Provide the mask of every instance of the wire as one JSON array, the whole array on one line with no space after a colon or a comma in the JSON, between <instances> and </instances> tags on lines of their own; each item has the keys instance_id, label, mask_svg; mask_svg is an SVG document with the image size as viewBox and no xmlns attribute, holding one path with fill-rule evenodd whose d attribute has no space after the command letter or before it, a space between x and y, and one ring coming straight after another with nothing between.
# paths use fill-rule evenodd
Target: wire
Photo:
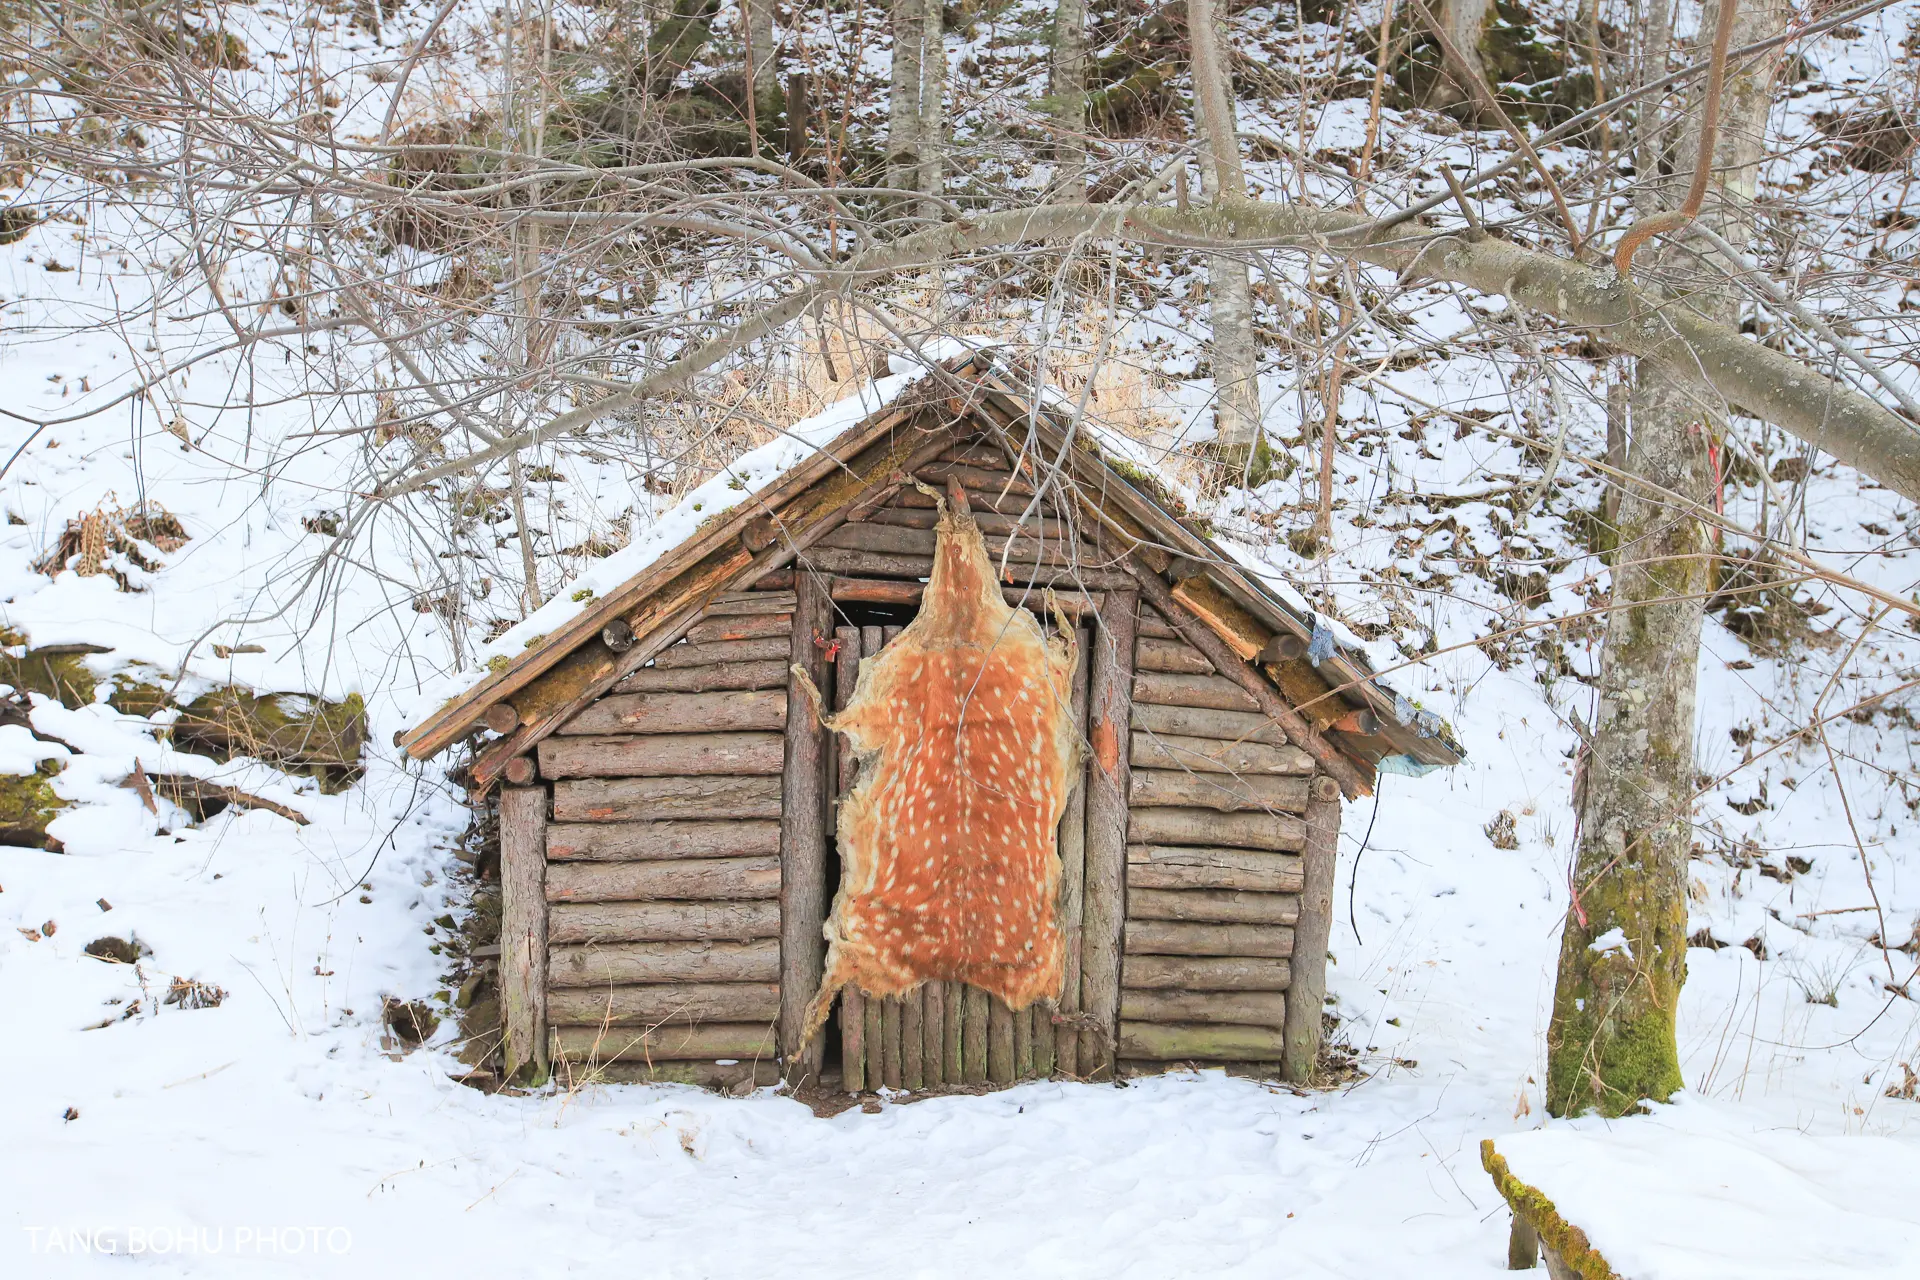
<instances>
[{"instance_id":1,"label":"wire","mask_svg":"<svg viewBox=\"0 0 1920 1280\"><path fill-rule=\"evenodd\" d=\"M1349 885L1349 920L1358 945L1364 945L1358 933L1355 915L1355 893L1359 863L1369 845L1372 833L1380 809L1385 773L1376 773L1374 789L1375 801L1367 829L1359 850L1356 854L1354 866Z\"/></svg>"}]
</instances>

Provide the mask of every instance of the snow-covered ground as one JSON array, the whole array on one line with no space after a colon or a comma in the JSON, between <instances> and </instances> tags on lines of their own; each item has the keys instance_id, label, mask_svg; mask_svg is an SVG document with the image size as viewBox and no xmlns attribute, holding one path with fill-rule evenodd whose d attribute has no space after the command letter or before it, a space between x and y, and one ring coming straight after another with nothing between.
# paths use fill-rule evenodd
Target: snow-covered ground
<instances>
[{"instance_id":1,"label":"snow-covered ground","mask_svg":"<svg viewBox=\"0 0 1920 1280\"><path fill-rule=\"evenodd\" d=\"M456 846L469 818L437 766L407 765L387 743L463 654L412 600L437 580L418 543L376 524L317 593L297 591L326 541L301 521L333 506L358 464L354 444L310 437L312 404L240 401L233 364L210 360L149 405L114 413L41 431L1 482L0 623L39 644L100 644L94 668L180 678L183 696L221 683L366 700L372 727L366 779L339 795L244 758L225 765L170 750L143 718L37 701L33 729L0 725L0 770L62 758L60 852L0 848L0 1275L120 1275L131 1252L151 1275L731 1275L1490 1276L1504 1268L1507 1213L1480 1165L1479 1142L1541 1129L1545 1030L1572 844L1573 717L1589 722L1597 627L1540 630L1553 644L1474 643L1493 631L1592 608L1598 565L1579 545L1574 512L1599 494L1569 466L1528 516L1471 494L1539 481L1539 456L1421 413L1417 399L1495 411L1494 428L1557 405L1573 453L1599 452L1598 391L1519 382L1466 341L1498 301L1470 309L1435 294L1410 321L1461 353L1350 390L1336 558L1309 566L1283 546L1300 481L1281 481L1216 513L1221 530L1343 603L1383 667L1437 649L1390 681L1453 723L1469 761L1349 806L1341 849L1330 989L1361 1073L1342 1087L1308 1094L1203 1072L1113 1085L1034 1084L979 1098L902 1099L825 1119L770 1091L739 1100L668 1086L493 1097L455 1083L451 1020L426 1050L390 1056L382 1042L382 998L431 998L448 973L435 919L464 908ZM1655 1130L1709 1133L1725 1168L1787 1166L1782 1135L1813 1135L1836 1163L1909 1170L1920 1147L1920 1004L1902 993L1920 950L1896 950L1920 921L1920 849L1912 783L1914 637L1895 625L1850 648L1871 602L1823 587L1830 636L1773 659L1712 623L1701 662L1699 769L1716 782L1699 806L1690 965L1680 1027L1689 1094L1658 1117L1565 1129L1661 1161ZM131 362L218 329L152 315L135 334L96 326L165 273L128 251L148 230L110 205L92 204L83 225L51 221L0 252L0 405L39 419L125 388ZM1806 543L1813 554L1904 597L1915 589L1910 508L1828 466L1807 486ZM69 518L138 501L162 503L193 537L152 571L123 566L133 586L31 567ZM120 785L135 766L216 778L303 812L311 824L233 808L201 823ZM1548 594L1523 607L1486 580L1510 567L1547 575ZM152 953L132 967L83 954L99 936L137 937ZM1606 1222L1633 1208L1590 1179L1567 1196ZM175 977L223 988L217 1008L164 1003ZM604 508L632 507L640 542L663 500L620 492ZM1798 728L1882 692L1888 698L1808 739ZM1517 847L1497 849L1484 829L1503 811L1514 816ZM1731 494L1729 515L1757 519L1758 485ZM1270 387L1283 437L1290 388ZM264 651L216 657L211 646L243 641ZM27 435L8 422L0 458Z\"/></svg>"}]
</instances>

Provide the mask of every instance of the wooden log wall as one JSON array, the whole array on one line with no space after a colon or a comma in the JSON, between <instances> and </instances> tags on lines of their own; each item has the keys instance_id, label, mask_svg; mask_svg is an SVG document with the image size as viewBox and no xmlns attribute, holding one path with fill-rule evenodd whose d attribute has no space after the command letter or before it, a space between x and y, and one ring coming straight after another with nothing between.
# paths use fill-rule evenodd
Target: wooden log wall
<instances>
[{"instance_id":1,"label":"wooden log wall","mask_svg":"<svg viewBox=\"0 0 1920 1280\"><path fill-rule=\"evenodd\" d=\"M685 636L576 715L537 747L539 772L552 786L552 815L545 828L545 897L548 915L545 1002L556 1072L605 1067L608 1079L678 1080L732 1089L773 1082L782 1009L783 775L789 754L788 668L794 644L796 593L761 590L718 599Z\"/></svg>"},{"instance_id":2,"label":"wooden log wall","mask_svg":"<svg viewBox=\"0 0 1920 1280\"><path fill-rule=\"evenodd\" d=\"M1158 1071L1179 1062L1250 1064L1264 1074L1279 1074L1285 1058L1293 1075L1303 1046L1289 1054L1289 1031L1298 1037L1309 1020L1316 1052L1327 931L1323 925L1303 939L1303 891L1309 890L1309 846L1325 844L1324 868L1330 888L1331 842L1310 838L1310 818L1338 833L1338 789L1330 809L1318 799L1331 784L1236 682L1224 676L1144 602L1138 609L1130 719L1125 931L1121 966L1118 1055L1126 1072ZM1299 978L1310 967L1318 980L1308 994ZM1296 991L1312 1001L1309 1009L1290 1008Z\"/></svg>"}]
</instances>

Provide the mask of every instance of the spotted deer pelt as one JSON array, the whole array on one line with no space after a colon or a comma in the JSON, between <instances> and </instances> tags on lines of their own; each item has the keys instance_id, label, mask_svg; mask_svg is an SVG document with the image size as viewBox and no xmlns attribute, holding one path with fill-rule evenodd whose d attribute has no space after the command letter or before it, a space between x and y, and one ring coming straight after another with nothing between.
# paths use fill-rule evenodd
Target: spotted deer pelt
<instances>
[{"instance_id":1,"label":"spotted deer pelt","mask_svg":"<svg viewBox=\"0 0 1920 1280\"><path fill-rule=\"evenodd\" d=\"M929 980L965 982L999 997L1016 1010L1060 996L1064 941L1055 909L1061 875L1056 835L1080 756L1071 704L1072 641L1048 638L1031 612L1007 606L976 523L957 492L955 505L941 504L934 568L918 616L880 655L862 661L853 700L823 724L848 736L859 766L858 782L841 802L838 826L842 878L825 931L829 947L823 980L807 1011L804 1038L810 1040L825 1021L835 994L848 983L875 997L898 996Z\"/></svg>"}]
</instances>

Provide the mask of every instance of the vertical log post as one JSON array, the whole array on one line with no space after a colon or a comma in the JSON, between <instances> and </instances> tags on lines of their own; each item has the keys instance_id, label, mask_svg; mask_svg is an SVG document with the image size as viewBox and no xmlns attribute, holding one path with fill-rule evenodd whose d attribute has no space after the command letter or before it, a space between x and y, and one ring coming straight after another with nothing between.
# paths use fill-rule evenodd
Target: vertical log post
<instances>
[{"instance_id":1,"label":"vertical log post","mask_svg":"<svg viewBox=\"0 0 1920 1280\"><path fill-rule=\"evenodd\" d=\"M1129 591L1108 592L1098 614L1099 628L1091 639L1089 673L1089 738L1091 750L1088 772L1081 969L1081 1007L1090 1026L1083 1034L1077 1051L1080 1077L1112 1079L1117 1025L1129 786L1129 716L1138 595Z\"/></svg>"},{"instance_id":2,"label":"vertical log post","mask_svg":"<svg viewBox=\"0 0 1920 1280\"><path fill-rule=\"evenodd\" d=\"M543 786L503 788L500 800L502 906L500 976L506 1035L505 1066L508 1079L522 1078L531 1083L543 1083L549 1073L547 1016L548 916L545 894L546 858L547 789Z\"/></svg>"},{"instance_id":3,"label":"vertical log post","mask_svg":"<svg viewBox=\"0 0 1920 1280\"><path fill-rule=\"evenodd\" d=\"M943 1061L942 1074L946 1084L961 1085L965 1080L963 1056L963 1028L966 987L958 982L944 983L943 1006Z\"/></svg>"},{"instance_id":4,"label":"vertical log post","mask_svg":"<svg viewBox=\"0 0 1920 1280\"><path fill-rule=\"evenodd\" d=\"M1012 1083L1015 1078L1015 1054L1014 1015L1004 1001L997 997L988 997L987 1079L992 1083L1003 1085Z\"/></svg>"},{"instance_id":5,"label":"vertical log post","mask_svg":"<svg viewBox=\"0 0 1920 1280\"><path fill-rule=\"evenodd\" d=\"M989 998L985 992L971 986L962 987L964 994L962 1077L967 1084L985 1084L988 1079L988 1006Z\"/></svg>"},{"instance_id":6,"label":"vertical log post","mask_svg":"<svg viewBox=\"0 0 1920 1280\"><path fill-rule=\"evenodd\" d=\"M1059 1011L1070 1016L1080 1010L1080 980L1085 871L1086 763L1082 761L1057 837L1062 870L1059 910L1065 953ZM1050 1016L1043 1011L1043 1028L1053 1039L1052 1061L1041 1074L1050 1075L1056 1070L1065 1077L1077 1076L1079 1031L1070 1023L1053 1027ZM1086 735L1089 645L1089 633L1083 628L1076 633L1077 657L1072 689L1074 722L1082 741Z\"/></svg>"},{"instance_id":7,"label":"vertical log post","mask_svg":"<svg viewBox=\"0 0 1920 1280\"><path fill-rule=\"evenodd\" d=\"M1332 909L1332 896L1342 804L1339 783L1322 773L1311 779L1306 819L1307 833L1303 857L1303 884L1291 963L1291 983L1286 997L1282 1073L1289 1082L1305 1083L1313 1072L1321 1042L1323 1005L1326 989L1326 968Z\"/></svg>"},{"instance_id":8,"label":"vertical log post","mask_svg":"<svg viewBox=\"0 0 1920 1280\"><path fill-rule=\"evenodd\" d=\"M849 1092L857 1093L869 1088L866 1072L865 995L854 986L842 988L840 999L840 1025L843 1087ZM837 644L833 698L836 710L843 710L851 700L856 686L861 649L859 628L843 625L834 631ZM837 775L835 797L844 796L854 785L856 767L850 742L842 735L836 743Z\"/></svg>"},{"instance_id":9,"label":"vertical log post","mask_svg":"<svg viewBox=\"0 0 1920 1280\"><path fill-rule=\"evenodd\" d=\"M908 994L902 1001L901 1039L901 1086L909 1091L921 1091L925 1086L924 1061L924 1031L922 1023L924 1008L924 986Z\"/></svg>"},{"instance_id":10,"label":"vertical log post","mask_svg":"<svg viewBox=\"0 0 1920 1280\"><path fill-rule=\"evenodd\" d=\"M823 977L825 945L823 933L827 902L826 867L829 786L827 765L833 758L826 735L798 681L790 678L780 834L781 919L780 1047L788 1081L795 1086L808 1077L817 1079L823 1046L816 1040L802 1059L800 1037L806 1007ZM824 648L815 642L833 633L831 603L826 586L815 574L796 575L797 598L790 644L790 660L807 672L818 688L825 686L827 666Z\"/></svg>"},{"instance_id":11,"label":"vertical log post","mask_svg":"<svg viewBox=\"0 0 1920 1280\"><path fill-rule=\"evenodd\" d=\"M946 983L931 981L924 986L923 1031L923 1070L925 1087L933 1088L950 1082L946 1078L945 1015Z\"/></svg>"}]
</instances>

